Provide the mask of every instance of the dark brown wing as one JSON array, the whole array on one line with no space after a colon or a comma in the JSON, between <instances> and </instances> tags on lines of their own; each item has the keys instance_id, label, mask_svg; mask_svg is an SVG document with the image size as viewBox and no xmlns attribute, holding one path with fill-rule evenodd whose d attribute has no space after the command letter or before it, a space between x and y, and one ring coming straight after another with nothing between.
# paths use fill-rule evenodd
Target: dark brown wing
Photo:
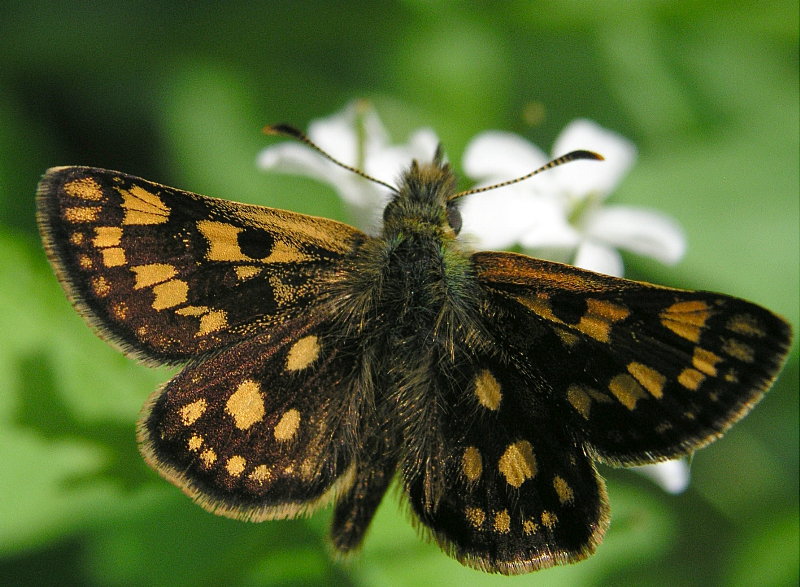
<instances>
[{"instance_id":1,"label":"dark brown wing","mask_svg":"<svg viewBox=\"0 0 800 587\"><path fill-rule=\"evenodd\" d=\"M644 464L688 454L719 437L729 427L744 416L769 388L785 360L791 340L790 326L778 316L750 302L720 294L678 290L606 276L514 253L477 253L472 257L478 278L490 298L489 306L497 309L496 333L510 353L510 360L538 386L531 393L547 395L552 417L564 422L576 442L582 443L590 454L612 464Z\"/></svg>"},{"instance_id":2,"label":"dark brown wing","mask_svg":"<svg viewBox=\"0 0 800 587\"><path fill-rule=\"evenodd\" d=\"M532 380L499 353L472 353L466 351L457 368L446 377L441 374L431 383L432 390L449 412L440 422L444 445L435 465L443 471L441 490L437 500L431 501L426 495L425 472L405 476L412 511L446 552L464 564L484 571L517 574L584 559L592 553L600 542L608 524L608 508L604 482L597 474L591 461L543 394L541 382Z\"/></svg>"},{"instance_id":3,"label":"dark brown wing","mask_svg":"<svg viewBox=\"0 0 800 587\"><path fill-rule=\"evenodd\" d=\"M140 448L148 464L211 512L253 521L291 517L307 513L331 501L351 487L356 477L354 434L357 419L348 418L353 398L354 356L342 352L341 338L331 335L313 317L291 321L282 328L263 333L232 346L202 362L190 365L153 396L145 407L138 428Z\"/></svg>"},{"instance_id":4,"label":"dark brown wing","mask_svg":"<svg viewBox=\"0 0 800 587\"><path fill-rule=\"evenodd\" d=\"M236 342L310 311L328 279L334 279L338 265L366 236L352 227L329 220L273 209L224 201L186 192L113 171L86 167L58 167L49 170L39 184L37 201L39 225L49 258L74 305L99 333L137 357L175 364Z\"/></svg>"}]
</instances>

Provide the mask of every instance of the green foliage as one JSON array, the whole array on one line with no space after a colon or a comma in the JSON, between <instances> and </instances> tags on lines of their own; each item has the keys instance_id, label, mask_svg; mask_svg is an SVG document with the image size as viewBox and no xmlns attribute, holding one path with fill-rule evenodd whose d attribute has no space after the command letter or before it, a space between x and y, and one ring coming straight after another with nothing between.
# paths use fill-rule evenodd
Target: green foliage
<instances>
[{"instance_id":1,"label":"green foliage","mask_svg":"<svg viewBox=\"0 0 800 587\"><path fill-rule=\"evenodd\" d=\"M382 3L274 2L205 3L177 12L172 5L143 0L121 3L6 2L0 9L0 248L0 578L2 584L175 585L306 585L527 584L548 585L653 584L796 584L798 580L798 364L796 347L787 370L763 403L721 441L696 455L689 492L673 498L630 472L606 470L614 517L606 540L592 560L509 580L465 569L416 537L402 509L388 499L380 509L361 557L342 565L328 559L324 543L328 513L304 520L248 524L210 516L143 465L135 447L134 426L141 403L171 372L137 366L97 339L70 308L47 265L35 230L33 196L38 176L50 165L83 164L116 169L193 191L347 220L334 194L311 180L265 174L254 166L259 149L274 142L258 133L263 124L287 121L301 127L359 97L370 98L398 141L420 125L435 128L457 168L468 139L484 129L503 129L523 134L547 150L560 129L574 117L589 117L635 141L641 157L613 201L654 207L674 215L687 231L690 252L677 269L627 257L628 276L679 286L722 291L758 302L798 324L798 145L797 4L781 0L756 8L748 2L628 2Z\"/></svg>"}]
</instances>

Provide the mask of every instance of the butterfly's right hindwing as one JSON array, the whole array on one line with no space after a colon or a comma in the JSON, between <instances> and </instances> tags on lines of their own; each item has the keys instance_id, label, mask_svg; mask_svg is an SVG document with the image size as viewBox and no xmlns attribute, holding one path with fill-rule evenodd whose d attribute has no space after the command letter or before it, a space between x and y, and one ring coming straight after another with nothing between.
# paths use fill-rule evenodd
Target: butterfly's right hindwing
<instances>
[{"instance_id":1,"label":"butterfly's right hindwing","mask_svg":"<svg viewBox=\"0 0 800 587\"><path fill-rule=\"evenodd\" d=\"M425 494L425 479L423 473L405 479L413 512L446 552L464 564L484 571L517 574L584 559L592 553L601 540L608 523L608 508L604 484L587 455L573 439L564 424L550 408L544 394L512 365L497 357L480 354L470 356L446 381L442 377L437 381L438 393L451 411L441 420L442 436L445 440L443 489L435 502L430 503Z\"/></svg>"}]
</instances>

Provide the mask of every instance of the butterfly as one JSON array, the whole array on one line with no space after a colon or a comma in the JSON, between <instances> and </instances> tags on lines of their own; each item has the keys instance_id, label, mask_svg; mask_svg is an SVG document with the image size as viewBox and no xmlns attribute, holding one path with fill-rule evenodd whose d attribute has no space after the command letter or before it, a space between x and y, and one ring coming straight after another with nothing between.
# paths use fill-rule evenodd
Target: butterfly
<instances>
[{"instance_id":1,"label":"butterfly","mask_svg":"<svg viewBox=\"0 0 800 587\"><path fill-rule=\"evenodd\" d=\"M380 234L372 236L333 220L198 195L114 171L88 167L56 167L47 171L37 189L38 222L48 257L73 304L98 334L131 356L152 364L182 365L184 369L148 399L136 431L142 454L151 466L208 511L234 518L255 521L296 517L334 503L331 542L338 553L356 552L388 487L397 477L417 525L460 563L487 572L517 574L584 559L595 551L610 521L606 489L594 462L620 466L641 465L688 455L718 438L758 402L779 373L792 337L787 322L762 307L723 294L681 290L617 278L509 252L474 252L460 238L459 199L476 191L456 192L456 178L439 148L431 162L412 162L395 187L322 155L386 187L391 193ZM594 154L578 150L518 180L573 159L600 159ZM277 124L269 132L294 137L321 151L297 129Z\"/></svg>"}]
</instances>

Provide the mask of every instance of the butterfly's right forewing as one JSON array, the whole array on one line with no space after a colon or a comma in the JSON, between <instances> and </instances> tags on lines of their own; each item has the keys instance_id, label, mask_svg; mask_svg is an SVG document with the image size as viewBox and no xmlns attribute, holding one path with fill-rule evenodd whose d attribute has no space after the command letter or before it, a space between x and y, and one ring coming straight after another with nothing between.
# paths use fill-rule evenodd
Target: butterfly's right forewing
<instances>
[{"instance_id":1,"label":"butterfly's right forewing","mask_svg":"<svg viewBox=\"0 0 800 587\"><path fill-rule=\"evenodd\" d=\"M686 455L716 439L764 396L782 366L792 337L788 324L776 315L750 302L716 293L679 290L601 275L572 267L508 253L478 253L472 258L493 306L499 309L496 331L518 365L529 373L529 382L542 381L538 394L546 394L553 419L568 427L573 438L595 457L616 465L644 464Z\"/></svg>"}]
</instances>

